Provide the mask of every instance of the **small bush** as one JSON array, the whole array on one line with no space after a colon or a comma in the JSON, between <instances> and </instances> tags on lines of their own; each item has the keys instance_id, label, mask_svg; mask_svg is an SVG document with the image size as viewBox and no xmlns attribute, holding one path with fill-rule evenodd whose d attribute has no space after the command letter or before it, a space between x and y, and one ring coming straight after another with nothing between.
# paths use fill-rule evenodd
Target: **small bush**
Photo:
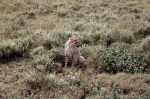
<instances>
[{"instance_id":1,"label":"small bush","mask_svg":"<svg viewBox=\"0 0 150 99\"><path fill-rule=\"evenodd\" d=\"M36 15L35 12L27 12L29 13L25 13L27 14L27 18L30 19L36 19Z\"/></svg>"},{"instance_id":2,"label":"small bush","mask_svg":"<svg viewBox=\"0 0 150 99\"><path fill-rule=\"evenodd\" d=\"M64 47L65 43L69 38L70 37L72 36L71 33L55 32L54 31L51 35L50 33L50 37L52 42L52 46L55 47Z\"/></svg>"},{"instance_id":3,"label":"small bush","mask_svg":"<svg viewBox=\"0 0 150 99\"><path fill-rule=\"evenodd\" d=\"M123 42L131 44L133 43L135 39L133 34L129 31L130 32L115 30L111 30L113 31L109 31L109 32L105 34L101 34L101 36L99 42L102 44L107 46L107 47L111 45L112 43L119 42Z\"/></svg>"},{"instance_id":4,"label":"small bush","mask_svg":"<svg viewBox=\"0 0 150 99\"><path fill-rule=\"evenodd\" d=\"M39 53L43 51L44 49L44 47L42 46L38 46L40 47L35 48L31 51L31 55L32 53L34 55Z\"/></svg>"},{"instance_id":5,"label":"small bush","mask_svg":"<svg viewBox=\"0 0 150 99\"><path fill-rule=\"evenodd\" d=\"M40 5L38 10L39 14L43 15L47 15L53 13L54 7L47 5L42 4Z\"/></svg>"},{"instance_id":6,"label":"small bush","mask_svg":"<svg viewBox=\"0 0 150 99\"><path fill-rule=\"evenodd\" d=\"M61 63L63 67L64 65L65 67L65 58L64 49L62 48L55 48L51 50L51 56L49 57L53 58L53 61L56 62Z\"/></svg>"},{"instance_id":7,"label":"small bush","mask_svg":"<svg viewBox=\"0 0 150 99\"><path fill-rule=\"evenodd\" d=\"M65 78L67 82L68 80L69 86L75 86L83 89L85 93L85 95L95 95L99 90L99 85L98 84L94 84L93 81L90 80L90 76L89 78L87 74L84 78L83 76L83 72L82 72L78 70L79 71L71 71Z\"/></svg>"},{"instance_id":8,"label":"small bush","mask_svg":"<svg viewBox=\"0 0 150 99\"><path fill-rule=\"evenodd\" d=\"M1 60L8 60L9 61L11 59L18 57L22 57L26 54L27 56L29 53L29 49L31 48L32 44L31 40L29 39L31 38L26 38L22 40L20 39L8 40L10 41L0 43L0 56Z\"/></svg>"},{"instance_id":9,"label":"small bush","mask_svg":"<svg viewBox=\"0 0 150 99\"><path fill-rule=\"evenodd\" d=\"M143 59L143 63L144 63L143 67L143 71L146 72L148 72L149 74L150 70L150 66L149 68L150 62L150 36L148 36L144 39L143 40L137 48L136 50L139 54L140 52L140 54Z\"/></svg>"},{"instance_id":10,"label":"small bush","mask_svg":"<svg viewBox=\"0 0 150 99\"><path fill-rule=\"evenodd\" d=\"M52 60L54 59L52 59L48 56L40 55L41 56L36 56L33 61L31 65L33 67L37 70L41 72L45 72L43 73L49 72L49 73L61 71L62 69L62 65L60 63L56 63Z\"/></svg>"},{"instance_id":11,"label":"small bush","mask_svg":"<svg viewBox=\"0 0 150 99\"><path fill-rule=\"evenodd\" d=\"M51 48L52 50L53 45L52 47L52 42L50 38L48 37L47 37L41 41L41 45L42 45L46 48L50 50Z\"/></svg>"},{"instance_id":12,"label":"small bush","mask_svg":"<svg viewBox=\"0 0 150 99\"><path fill-rule=\"evenodd\" d=\"M75 4L74 2L74 4L71 8L76 11L78 11L82 8L81 4L76 2Z\"/></svg>"},{"instance_id":13,"label":"small bush","mask_svg":"<svg viewBox=\"0 0 150 99\"><path fill-rule=\"evenodd\" d=\"M150 11L148 10L144 10L141 15L143 19L145 19L150 22Z\"/></svg>"},{"instance_id":14,"label":"small bush","mask_svg":"<svg viewBox=\"0 0 150 99\"><path fill-rule=\"evenodd\" d=\"M97 41L96 43L92 35L93 34L90 34L86 33L88 34L84 33L86 34L81 34L78 36L80 41L81 41L81 44L85 45L83 44L92 45L96 45Z\"/></svg>"},{"instance_id":15,"label":"small bush","mask_svg":"<svg viewBox=\"0 0 150 99\"><path fill-rule=\"evenodd\" d=\"M62 9L58 9L60 10L56 10L58 11L56 12L59 18L60 16L62 18L67 16L68 14L68 10Z\"/></svg>"},{"instance_id":16,"label":"small bush","mask_svg":"<svg viewBox=\"0 0 150 99\"><path fill-rule=\"evenodd\" d=\"M112 90L107 89L102 87L103 88L100 88L99 92L96 93L98 94L92 95L87 97L87 99L120 99L122 95L123 95L122 90L119 85L115 84L114 86L113 84Z\"/></svg>"},{"instance_id":17,"label":"small bush","mask_svg":"<svg viewBox=\"0 0 150 99\"><path fill-rule=\"evenodd\" d=\"M43 31L39 30L37 31L31 35L32 41L33 43L32 47L34 48L35 47L42 46L42 45L47 48L51 49L51 41L48 35L47 35L41 32Z\"/></svg>"},{"instance_id":18,"label":"small bush","mask_svg":"<svg viewBox=\"0 0 150 99\"><path fill-rule=\"evenodd\" d=\"M45 74L39 73L34 70L31 70L33 71L28 71L30 72L26 73L26 82L28 86L32 89L40 89L44 87L48 86L49 80L46 78Z\"/></svg>"},{"instance_id":19,"label":"small bush","mask_svg":"<svg viewBox=\"0 0 150 99\"><path fill-rule=\"evenodd\" d=\"M40 72L35 71L37 70L31 70L33 71L28 71L30 72L26 73L26 81L25 79L26 84L30 87L29 88L33 89L48 90L55 90L57 88L61 88L63 86L69 84L64 80L60 79L54 74L44 74Z\"/></svg>"},{"instance_id":20,"label":"small bush","mask_svg":"<svg viewBox=\"0 0 150 99\"><path fill-rule=\"evenodd\" d=\"M128 33L122 33L121 36L121 41L126 43L130 44L134 43L135 39L134 35L129 31Z\"/></svg>"},{"instance_id":21,"label":"small bush","mask_svg":"<svg viewBox=\"0 0 150 99\"><path fill-rule=\"evenodd\" d=\"M146 28L138 30L138 31L134 33L134 34L136 38L137 39L146 38L146 36L150 35L150 27L146 27Z\"/></svg>"},{"instance_id":22,"label":"small bush","mask_svg":"<svg viewBox=\"0 0 150 99\"><path fill-rule=\"evenodd\" d=\"M102 44L107 46L107 47L111 45L113 43L120 40L120 35L121 35L119 31L111 31L113 32L109 32L105 34L101 35L99 43L100 42Z\"/></svg>"},{"instance_id":23,"label":"small bush","mask_svg":"<svg viewBox=\"0 0 150 99\"><path fill-rule=\"evenodd\" d=\"M97 54L99 50L100 48L101 50L101 46L93 46L84 44L84 46L83 44L80 48L79 46L79 50L82 56L84 56L86 60L84 61L85 67L94 68L98 65L100 65L98 63L100 62L96 62L99 60L95 58L97 58Z\"/></svg>"},{"instance_id":24,"label":"small bush","mask_svg":"<svg viewBox=\"0 0 150 99\"><path fill-rule=\"evenodd\" d=\"M80 48L79 46L79 50L81 54L82 55L86 58L93 58L97 53L101 47L102 46L94 46L83 44Z\"/></svg>"},{"instance_id":25,"label":"small bush","mask_svg":"<svg viewBox=\"0 0 150 99\"><path fill-rule=\"evenodd\" d=\"M18 35L17 30L21 29L19 28L21 27L17 24L13 24L15 25L12 25L5 27L3 34L5 38L10 38L11 39L18 38L19 37L19 33Z\"/></svg>"},{"instance_id":26,"label":"small bush","mask_svg":"<svg viewBox=\"0 0 150 99\"><path fill-rule=\"evenodd\" d=\"M83 32L86 28L82 23L81 23L78 24L73 27L74 32L75 31Z\"/></svg>"},{"instance_id":27,"label":"small bush","mask_svg":"<svg viewBox=\"0 0 150 99\"><path fill-rule=\"evenodd\" d=\"M144 63L143 68L143 72L150 73L150 51L145 51L141 53L141 57L143 58L143 65Z\"/></svg>"},{"instance_id":28,"label":"small bush","mask_svg":"<svg viewBox=\"0 0 150 99\"><path fill-rule=\"evenodd\" d=\"M13 11L17 11L22 10L27 7L24 7L27 5L23 2L21 1L17 1L15 2L14 3L12 6Z\"/></svg>"},{"instance_id":29,"label":"small bush","mask_svg":"<svg viewBox=\"0 0 150 99\"><path fill-rule=\"evenodd\" d=\"M113 48L113 46L110 48L104 48L106 47L101 48L99 52L98 53L98 58L96 58L100 61L101 65L100 67L103 69L103 72L113 73L122 72L131 73L135 73L142 72L143 68L142 65L142 61L140 55L138 54L133 53L129 52L129 50L121 45L122 44L116 44Z\"/></svg>"},{"instance_id":30,"label":"small bush","mask_svg":"<svg viewBox=\"0 0 150 99\"><path fill-rule=\"evenodd\" d=\"M143 52L150 51L150 36L148 36L140 43L140 47L139 45L138 50Z\"/></svg>"}]
</instances>

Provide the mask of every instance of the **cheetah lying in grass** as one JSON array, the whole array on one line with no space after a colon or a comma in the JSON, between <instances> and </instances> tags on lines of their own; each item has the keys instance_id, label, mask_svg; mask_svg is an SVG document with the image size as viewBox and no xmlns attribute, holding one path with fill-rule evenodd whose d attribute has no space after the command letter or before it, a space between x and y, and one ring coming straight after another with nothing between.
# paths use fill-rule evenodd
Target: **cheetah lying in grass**
<instances>
[{"instance_id":1,"label":"cheetah lying in grass","mask_svg":"<svg viewBox=\"0 0 150 99\"><path fill-rule=\"evenodd\" d=\"M78 65L78 67L83 67L83 62L85 59L80 53L77 48L78 44L79 46L79 41L77 37L73 36L72 37L71 36L67 42L66 41L65 48L65 67L67 67L68 63L71 63L72 65L72 67Z\"/></svg>"}]
</instances>

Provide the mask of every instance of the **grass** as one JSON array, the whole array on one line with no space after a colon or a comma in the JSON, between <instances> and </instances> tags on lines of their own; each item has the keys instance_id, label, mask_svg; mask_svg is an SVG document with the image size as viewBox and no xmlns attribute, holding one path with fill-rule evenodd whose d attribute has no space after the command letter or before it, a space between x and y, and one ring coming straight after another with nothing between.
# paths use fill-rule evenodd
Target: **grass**
<instances>
[{"instance_id":1,"label":"grass","mask_svg":"<svg viewBox=\"0 0 150 99\"><path fill-rule=\"evenodd\" d=\"M148 99L150 96L150 83L149 79L150 67L150 50L149 46L150 24L150 17L149 13L150 3L148 0L107 0L71 0L73 1L67 0L24 0L20 1L12 0L1 0L0 3L1 8L0 9L1 16L0 17L0 80L0 98L13 98L17 99L24 98L46 98L69 99L103 99L107 98L118 99L124 99L128 98L135 99L139 99L143 98ZM80 42L80 46L78 48L81 53L86 59L86 69L74 68L64 68L64 44L72 34L79 38Z\"/></svg>"}]
</instances>

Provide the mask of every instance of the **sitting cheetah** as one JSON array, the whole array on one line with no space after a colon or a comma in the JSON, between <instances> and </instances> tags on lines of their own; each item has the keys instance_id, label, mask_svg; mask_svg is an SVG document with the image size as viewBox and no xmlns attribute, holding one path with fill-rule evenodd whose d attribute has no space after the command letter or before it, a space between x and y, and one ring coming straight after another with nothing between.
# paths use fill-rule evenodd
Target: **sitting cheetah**
<instances>
[{"instance_id":1,"label":"sitting cheetah","mask_svg":"<svg viewBox=\"0 0 150 99\"><path fill-rule=\"evenodd\" d=\"M65 46L65 66L66 68L69 62L73 65L71 66L79 65L80 67L80 63L81 64L83 60L84 60L86 59L82 56L81 55L76 46L80 45L79 44L79 41L77 37L73 36L70 38L69 39L66 43Z\"/></svg>"}]
</instances>

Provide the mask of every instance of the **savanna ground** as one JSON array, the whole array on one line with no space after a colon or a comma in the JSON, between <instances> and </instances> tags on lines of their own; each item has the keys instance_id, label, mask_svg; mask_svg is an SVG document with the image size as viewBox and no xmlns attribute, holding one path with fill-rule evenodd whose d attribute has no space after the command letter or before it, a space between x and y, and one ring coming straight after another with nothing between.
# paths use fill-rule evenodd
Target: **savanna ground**
<instances>
[{"instance_id":1,"label":"savanna ground","mask_svg":"<svg viewBox=\"0 0 150 99\"><path fill-rule=\"evenodd\" d=\"M150 99L150 30L150 0L0 0L0 54L0 99L39 99L37 98L46 99L53 99L51 98L60 99ZM80 46L78 48L83 56L86 58L85 65L86 63L86 68L64 68L64 45L65 43L71 35L77 36L81 42Z\"/></svg>"}]
</instances>

